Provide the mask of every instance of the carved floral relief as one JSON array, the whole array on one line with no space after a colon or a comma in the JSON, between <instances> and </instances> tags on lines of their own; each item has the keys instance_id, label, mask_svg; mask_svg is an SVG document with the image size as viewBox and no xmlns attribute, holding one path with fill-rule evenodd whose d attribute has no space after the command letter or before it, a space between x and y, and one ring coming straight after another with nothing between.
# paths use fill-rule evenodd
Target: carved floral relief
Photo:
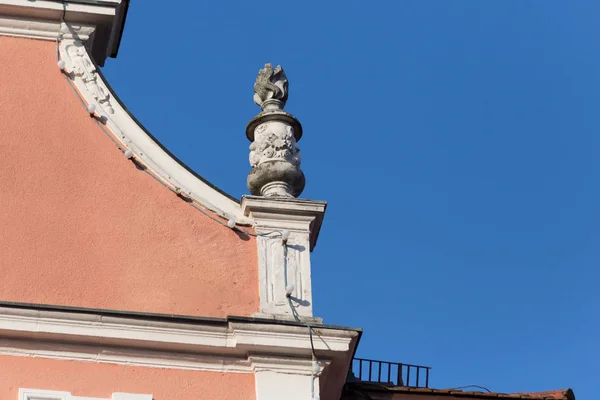
<instances>
[{"instance_id":1,"label":"carved floral relief","mask_svg":"<svg viewBox=\"0 0 600 400\"><path fill-rule=\"evenodd\" d=\"M255 133L255 140L250 146L250 163L253 168L266 161L275 160L284 160L289 162L299 167L301 158L299 152L300 151L295 140L292 127L287 125L285 133L278 133L267 130L267 124L262 124L257 127Z\"/></svg>"}]
</instances>

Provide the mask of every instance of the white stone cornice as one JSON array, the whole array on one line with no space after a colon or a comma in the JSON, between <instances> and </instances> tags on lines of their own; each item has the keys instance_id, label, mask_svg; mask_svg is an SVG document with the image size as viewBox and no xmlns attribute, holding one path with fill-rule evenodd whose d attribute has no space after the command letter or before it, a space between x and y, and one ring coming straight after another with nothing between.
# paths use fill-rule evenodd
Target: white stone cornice
<instances>
[{"instance_id":1,"label":"white stone cornice","mask_svg":"<svg viewBox=\"0 0 600 400\"><path fill-rule=\"evenodd\" d=\"M63 11L63 3L60 1L38 0L0 0L0 12L7 13L39 17L44 17L48 19L61 15ZM102 15L108 17L115 15L115 9L124 1L120 0L88 1L73 1L65 0L67 11L77 19L86 19L95 18L94 15Z\"/></svg>"},{"instance_id":2,"label":"white stone cornice","mask_svg":"<svg viewBox=\"0 0 600 400\"><path fill-rule=\"evenodd\" d=\"M292 400L301 400L324 393L323 400L339 398L339 393L344 382L359 335L357 330L324 326L314 326L312 346L306 326L275 321L258 321L253 319L233 318L226 320L206 320L149 315L102 314L91 310L52 310L23 305L0 305L0 355L15 356L146 367L236 373L251 373L255 376L257 400L267 400L283 396ZM42 398L50 400L87 400L69 397L65 391L65 397L24 397L23 400ZM318 359L314 360L312 350L313 345Z\"/></svg>"},{"instance_id":3,"label":"white stone cornice","mask_svg":"<svg viewBox=\"0 0 600 400\"><path fill-rule=\"evenodd\" d=\"M102 66L106 57L115 57L119 46L128 0L120 0L87 1L83 0L73 1L66 0L65 2L41 0L32 1L28 0L0 0L0 35L23 37L46 40L55 40L58 33L58 24L64 19L67 24L75 26L83 25L93 28L94 35L88 32L74 36L82 40L88 40L88 46L91 50L97 63ZM69 34L64 38L71 38Z\"/></svg>"},{"instance_id":4,"label":"white stone cornice","mask_svg":"<svg viewBox=\"0 0 600 400\"><path fill-rule=\"evenodd\" d=\"M0 339L0 355L40 358L109 364L126 365L154 368L168 368L175 369L219 372L252 373L252 365L247 357L222 355L212 355L177 352L170 352L148 349L123 348L119 346L82 344L68 344L55 341L33 342L29 340L7 339Z\"/></svg>"},{"instance_id":5,"label":"white stone cornice","mask_svg":"<svg viewBox=\"0 0 600 400\"><path fill-rule=\"evenodd\" d=\"M139 365L168 366L189 369L225 369L240 372L250 370L249 354L259 358L263 353L275 357L287 357L306 358L311 356L311 344L306 326L276 323L207 322L185 321L172 322L147 318L133 318L108 316L95 313L77 313L66 311L51 311L5 307L0 307L0 354L12 354L19 355L34 354L39 357L79 359L113 363L135 362ZM316 326L313 330L313 345L316 351L325 358L344 356L352 352L357 331Z\"/></svg>"},{"instance_id":6,"label":"white stone cornice","mask_svg":"<svg viewBox=\"0 0 600 400\"><path fill-rule=\"evenodd\" d=\"M273 198L253 196L243 196L241 205L244 215L252 217L257 228L272 229L281 229L305 231L309 234L310 250L312 251L316 245L327 204L325 201L306 200L302 199Z\"/></svg>"},{"instance_id":7,"label":"white stone cornice","mask_svg":"<svg viewBox=\"0 0 600 400\"><path fill-rule=\"evenodd\" d=\"M251 346L266 346L270 348L277 348L286 349L289 354L307 354L303 351L310 348L310 341L306 326L270 324L254 324L250 323L244 324L234 323L230 323L234 340L237 345L242 347ZM356 336L354 331L350 330L341 330L334 333L317 325L313 329L313 343L315 350L325 351L344 352L349 350L350 340Z\"/></svg>"},{"instance_id":8,"label":"white stone cornice","mask_svg":"<svg viewBox=\"0 0 600 400\"><path fill-rule=\"evenodd\" d=\"M313 361L310 359L295 359L291 358L283 359L279 357L263 356L250 356L249 358L254 372L275 371L281 373L310 376L314 375L313 368ZM319 371L321 371L332 362L328 359L320 358L317 364L319 367Z\"/></svg>"},{"instance_id":9,"label":"white stone cornice","mask_svg":"<svg viewBox=\"0 0 600 400\"><path fill-rule=\"evenodd\" d=\"M60 21L35 21L11 17L5 17L0 15L0 35L5 36L23 37L27 38L56 41L60 28ZM88 40L90 36L95 31L95 26L79 24L77 25L70 25L70 32L62 35L64 39L73 39Z\"/></svg>"}]
</instances>

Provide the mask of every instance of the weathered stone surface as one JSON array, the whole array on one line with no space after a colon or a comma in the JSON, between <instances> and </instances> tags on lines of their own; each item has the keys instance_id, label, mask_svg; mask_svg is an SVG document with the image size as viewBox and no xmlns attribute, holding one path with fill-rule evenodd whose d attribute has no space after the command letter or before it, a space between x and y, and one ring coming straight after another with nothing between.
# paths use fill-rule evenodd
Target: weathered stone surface
<instances>
[{"instance_id":1,"label":"weathered stone surface","mask_svg":"<svg viewBox=\"0 0 600 400\"><path fill-rule=\"evenodd\" d=\"M277 197L299 197L305 186L305 178L303 173L299 168L288 162L275 160L263 163L252 169L248 176L247 183L251 194L256 196Z\"/></svg>"},{"instance_id":2,"label":"weathered stone surface","mask_svg":"<svg viewBox=\"0 0 600 400\"><path fill-rule=\"evenodd\" d=\"M278 109L283 109L288 97L288 81L286 75L281 66L277 66L274 70L271 64L265 64L265 67L259 71L254 87L255 94L254 99L255 103L261 107L264 111L269 106Z\"/></svg>"},{"instance_id":3,"label":"weathered stone surface","mask_svg":"<svg viewBox=\"0 0 600 400\"><path fill-rule=\"evenodd\" d=\"M251 153L249 157L251 166L256 167L263 162L277 160L284 160L296 166L300 166L300 155L293 132L293 127L279 122L273 122L271 123L265 123L258 126L255 131L255 140L250 146Z\"/></svg>"},{"instance_id":4,"label":"weathered stone surface","mask_svg":"<svg viewBox=\"0 0 600 400\"><path fill-rule=\"evenodd\" d=\"M248 188L253 195L259 196L289 198L299 196L305 187L305 178L300 168L301 158L297 144L302 134L302 127L296 118L290 114L282 110L288 97L288 81L283 69L279 66L273 69L271 64L266 64L264 69L260 69L254 88L255 92L254 101L262 108L262 112L250 121L246 129L246 135L251 140L249 160L252 168L247 180Z\"/></svg>"}]
</instances>

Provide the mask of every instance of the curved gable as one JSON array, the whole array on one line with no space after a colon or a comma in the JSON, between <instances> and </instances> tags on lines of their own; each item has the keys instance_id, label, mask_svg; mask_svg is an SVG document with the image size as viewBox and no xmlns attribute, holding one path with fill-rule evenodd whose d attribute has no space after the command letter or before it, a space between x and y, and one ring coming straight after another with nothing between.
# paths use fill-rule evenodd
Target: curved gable
<instances>
[{"instance_id":1,"label":"curved gable","mask_svg":"<svg viewBox=\"0 0 600 400\"><path fill-rule=\"evenodd\" d=\"M3 129L0 139L0 184L3 188L0 201L3 211L0 215L0 265L5 273L0 288L0 300L204 316L250 315L258 310L258 280L256 245L254 237L242 237L195 209L140 168L146 164L159 179L165 175L188 195L218 214L247 224L238 204L196 177L173 158L136 123L105 86L99 86L109 100L101 102L99 113L111 114L104 132L86 112L76 94L55 66L55 43L20 38L0 37L0 44L13 60L0 70L0 85L3 89L0 106ZM140 166L126 158L108 135L115 133L141 160ZM84 76L77 76L75 81L82 94L95 95L84 87ZM69 71L75 61L65 56ZM95 84L104 85L99 75Z\"/></svg>"}]
</instances>

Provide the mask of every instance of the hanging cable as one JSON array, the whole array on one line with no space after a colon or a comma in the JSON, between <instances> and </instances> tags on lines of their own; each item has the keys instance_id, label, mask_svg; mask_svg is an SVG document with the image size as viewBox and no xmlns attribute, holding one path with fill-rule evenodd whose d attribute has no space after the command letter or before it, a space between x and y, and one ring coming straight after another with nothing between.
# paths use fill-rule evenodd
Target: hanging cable
<instances>
[{"instance_id":1,"label":"hanging cable","mask_svg":"<svg viewBox=\"0 0 600 400\"><path fill-rule=\"evenodd\" d=\"M297 322L305 325L308 329L308 331L311 349L312 369L311 386L311 400L315 400L314 392L315 388L314 387L315 379L320 371L320 368L314 346L312 327L307 321L302 321L292 301L292 296L294 289L294 285L288 284L288 266L287 262L288 256L288 246L287 242L289 237L289 231L281 231L282 238L283 256L284 282L284 287L286 292L286 296L292 315Z\"/></svg>"},{"instance_id":2,"label":"hanging cable","mask_svg":"<svg viewBox=\"0 0 600 400\"><path fill-rule=\"evenodd\" d=\"M492 391L485 387L476 385L465 385L467 386L463 386L447 389L445 390L455 390L469 388L476 388L481 389L489 393L492 393Z\"/></svg>"},{"instance_id":3,"label":"hanging cable","mask_svg":"<svg viewBox=\"0 0 600 400\"><path fill-rule=\"evenodd\" d=\"M218 218L211 213L205 210L203 206L195 199L183 193L182 189L167 182L148 168L139 158L134 158L132 150L124 147L105 127L103 121L105 121L104 116L99 118L95 116L96 109L95 104L86 104L85 100L79 91L72 82L73 78L65 72L66 62L60 58L60 42L63 38L63 34L68 32L68 27L65 22L66 10L66 4L63 0L63 9L59 31L56 40L56 62L64 77L86 111L94 118L97 125L102 131L124 154L127 158L141 165L143 171L156 180L168 189L186 201L197 210L214 221L232 230L240 232L249 236L256 237L274 238L281 237L283 249L284 284L286 292L286 297L293 317L295 321L306 326L308 330L311 350L312 367L311 390L311 400L317 400L314 396L314 382L320 371L315 349L312 328L311 324L305 321L302 321L292 301L292 295L295 288L293 285L288 285L288 267L287 263L288 253L288 247L287 242L290 235L289 230L258 233L251 232L237 227L235 221L231 219L225 221L224 217Z\"/></svg>"}]
</instances>

